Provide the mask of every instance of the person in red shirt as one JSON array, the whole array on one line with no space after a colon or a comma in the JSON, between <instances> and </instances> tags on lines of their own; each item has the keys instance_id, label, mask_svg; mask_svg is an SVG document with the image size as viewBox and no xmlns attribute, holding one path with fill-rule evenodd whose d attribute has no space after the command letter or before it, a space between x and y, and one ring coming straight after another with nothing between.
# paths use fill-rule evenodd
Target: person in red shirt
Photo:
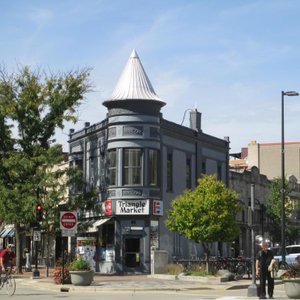
<instances>
[{"instance_id":1,"label":"person in red shirt","mask_svg":"<svg viewBox=\"0 0 300 300\"><path fill-rule=\"evenodd\" d=\"M15 260L14 245L12 244L8 244L6 249L2 250L2 251L0 254L0 275L1 273L2 272L6 273L4 272L9 268L11 272L11 268L15 265Z\"/></svg>"}]
</instances>

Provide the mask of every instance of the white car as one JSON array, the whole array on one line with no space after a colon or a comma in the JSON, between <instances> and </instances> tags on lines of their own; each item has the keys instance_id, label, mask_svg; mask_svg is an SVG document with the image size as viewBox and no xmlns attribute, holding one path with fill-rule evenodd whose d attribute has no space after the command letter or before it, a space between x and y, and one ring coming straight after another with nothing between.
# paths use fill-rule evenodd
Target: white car
<instances>
[{"instance_id":1,"label":"white car","mask_svg":"<svg viewBox=\"0 0 300 300\"><path fill-rule=\"evenodd\" d=\"M300 245L288 245L290 246L286 246L286 263L292 265L294 265L299 264L300 256ZM274 257L278 263L280 268L282 261L282 256L280 255L274 255Z\"/></svg>"}]
</instances>

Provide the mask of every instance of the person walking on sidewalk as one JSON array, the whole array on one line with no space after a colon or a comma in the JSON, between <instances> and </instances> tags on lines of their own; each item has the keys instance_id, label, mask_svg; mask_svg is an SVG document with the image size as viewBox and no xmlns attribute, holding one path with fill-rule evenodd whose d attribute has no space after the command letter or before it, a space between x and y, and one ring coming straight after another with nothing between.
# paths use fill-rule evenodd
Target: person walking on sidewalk
<instances>
[{"instance_id":1,"label":"person walking on sidewalk","mask_svg":"<svg viewBox=\"0 0 300 300\"><path fill-rule=\"evenodd\" d=\"M274 285L274 279L272 275L272 270L275 263L276 262L273 255L272 251L268 249L268 243L264 242L263 242L261 246L262 249L258 252L256 259L256 275L259 276L260 282L260 299L266 299L266 279L268 282L268 294L270 299L273 299Z\"/></svg>"}]
</instances>

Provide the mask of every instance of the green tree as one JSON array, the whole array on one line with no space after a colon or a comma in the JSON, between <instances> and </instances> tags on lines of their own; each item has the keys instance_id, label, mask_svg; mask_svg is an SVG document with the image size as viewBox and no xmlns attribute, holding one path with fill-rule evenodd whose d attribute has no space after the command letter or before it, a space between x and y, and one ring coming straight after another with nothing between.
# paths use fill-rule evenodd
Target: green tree
<instances>
[{"instance_id":1,"label":"green tree","mask_svg":"<svg viewBox=\"0 0 300 300\"><path fill-rule=\"evenodd\" d=\"M62 171L47 172L63 160L62 148L58 145L52 143L56 128L63 129L65 122L70 121L76 122L76 109L83 100L85 95L90 89L88 69L73 71L62 74L47 74L38 70L33 71L28 67L20 67L16 73L8 74L4 68L0 68L0 166L1 170L0 177L0 220L15 225L17 252L17 268L21 272L21 262L20 231L21 225L33 223L35 216L35 207L43 199L45 207L57 207L62 198L65 186L60 187ZM53 188L49 189L51 183Z\"/></svg>"},{"instance_id":2,"label":"green tree","mask_svg":"<svg viewBox=\"0 0 300 300\"><path fill-rule=\"evenodd\" d=\"M282 181L280 177L279 177L272 180L271 185L271 190L270 195L268 199L267 210L267 214L270 221L270 226L267 227L269 233L272 238L273 242L277 242L280 243L281 239L281 219L282 211ZM288 226L289 215L291 215L292 211L292 203L288 195L291 193L291 188L290 188L287 180L285 179L284 187L285 189L285 204L286 222ZM286 226L286 235L287 239L291 239L295 234L294 230L290 227Z\"/></svg>"},{"instance_id":3,"label":"green tree","mask_svg":"<svg viewBox=\"0 0 300 300\"><path fill-rule=\"evenodd\" d=\"M237 214L240 209L237 202L238 198L237 194L233 191L227 188L222 181L217 180L215 176L204 175L198 182L198 186L193 190L187 190L181 195L172 201L172 210L168 210L168 217L166 224L171 231L175 231L189 239L202 244L206 257L208 269L210 251L212 243L220 241L224 242L234 240L239 232L239 228L236 222L236 218Z\"/></svg>"}]
</instances>

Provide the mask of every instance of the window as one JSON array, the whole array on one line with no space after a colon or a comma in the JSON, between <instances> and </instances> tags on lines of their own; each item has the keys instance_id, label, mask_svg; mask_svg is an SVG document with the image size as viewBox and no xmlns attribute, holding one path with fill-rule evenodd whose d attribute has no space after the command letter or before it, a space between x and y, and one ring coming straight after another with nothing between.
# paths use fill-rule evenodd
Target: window
<instances>
[{"instance_id":1,"label":"window","mask_svg":"<svg viewBox=\"0 0 300 300\"><path fill-rule=\"evenodd\" d=\"M176 232L174 232L173 235L173 252L175 257L178 258L181 256L181 250L180 235Z\"/></svg>"},{"instance_id":2,"label":"window","mask_svg":"<svg viewBox=\"0 0 300 300\"><path fill-rule=\"evenodd\" d=\"M81 159L77 159L79 160L75 160L75 166L78 170L83 171L83 160Z\"/></svg>"},{"instance_id":3,"label":"window","mask_svg":"<svg viewBox=\"0 0 300 300\"><path fill-rule=\"evenodd\" d=\"M123 184L126 185L141 185L142 183L142 157L143 153L142 149L124 149L123 158Z\"/></svg>"},{"instance_id":4,"label":"window","mask_svg":"<svg viewBox=\"0 0 300 300\"><path fill-rule=\"evenodd\" d=\"M167 156L167 191L172 191L173 189L173 176L172 178L173 172L173 157L172 153L168 153Z\"/></svg>"},{"instance_id":5,"label":"window","mask_svg":"<svg viewBox=\"0 0 300 300\"><path fill-rule=\"evenodd\" d=\"M112 186L117 184L117 158L116 149L112 150L111 149L108 153L109 165L109 185L113 185Z\"/></svg>"},{"instance_id":6,"label":"window","mask_svg":"<svg viewBox=\"0 0 300 300\"><path fill-rule=\"evenodd\" d=\"M76 180L71 184L70 191L71 189L71 193L79 193L83 192L84 186L83 182L80 180ZM81 158L75 158L74 161L71 162L70 166L73 167L78 170L82 177L83 179L83 159Z\"/></svg>"},{"instance_id":7,"label":"window","mask_svg":"<svg viewBox=\"0 0 300 300\"><path fill-rule=\"evenodd\" d=\"M206 174L206 162L202 162L202 174Z\"/></svg>"},{"instance_id":8,"label":"window","mask_svg":"<svg viewBox=\"0 0 300 300\"><path fill-rule=\"evenodd\" d=\"M157 186L158 184L158 150L150 149L149 152L149 185L152 186Z\"/></svg>"},{"instance_id":9,"label":"window","mask_svg":"<svg viewBox=\"0 0 300 300\"><path fill-rule=\"evenodd\" d=\"M186 187L190 189L191 187L191 158L187 158L186 161Z\"/></svg>"},{"instance_id":10,"label":"window","mask_svg":"<svg viewBox=\"0 0 300 300\"><path fill-rule=\"evenodd\" d=\"M217 167L217 177L220 181L222 178L222 167L223 166L219 165Z\"/></svg>"}]
</instances>

